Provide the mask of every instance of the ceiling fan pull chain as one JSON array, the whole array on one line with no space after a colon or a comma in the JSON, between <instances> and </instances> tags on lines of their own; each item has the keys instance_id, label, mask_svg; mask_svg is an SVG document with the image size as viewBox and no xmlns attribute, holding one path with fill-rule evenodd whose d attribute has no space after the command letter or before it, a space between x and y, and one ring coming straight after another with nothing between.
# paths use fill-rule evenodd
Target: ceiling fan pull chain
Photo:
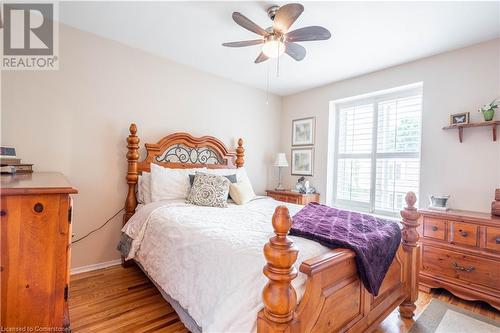
<instances>
[{"instance_id":1,"label":"ceiling fan pull chain","mask_svg":"<svg viewBox=\"0 0 500 333\"><path fill-rule=\"evenodd\" d=\"M277 78L279 78L279 70L280 60L280 56L278 56L277 59L277 74L276 72ZM278 54L281 54L279 53L280 49L280 44L278 44Z\"/></svg>"}]
</instances>

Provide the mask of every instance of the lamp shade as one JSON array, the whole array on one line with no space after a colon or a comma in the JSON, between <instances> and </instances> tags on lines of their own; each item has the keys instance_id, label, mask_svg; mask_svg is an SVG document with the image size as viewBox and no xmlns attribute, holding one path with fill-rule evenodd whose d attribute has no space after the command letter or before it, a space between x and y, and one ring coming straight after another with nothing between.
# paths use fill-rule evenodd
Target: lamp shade
<instances>
[{"instance_id":1,"label":"lamp shade","mask_svg":"<svg viewBox=\"0 0 500 333\"><path fill-rule=\"evenodd\" d=\"M285 153L280 153L276 154L276 159L274 165L276 167L288 167L288 164Z\"/></svg>"}]
</instances>

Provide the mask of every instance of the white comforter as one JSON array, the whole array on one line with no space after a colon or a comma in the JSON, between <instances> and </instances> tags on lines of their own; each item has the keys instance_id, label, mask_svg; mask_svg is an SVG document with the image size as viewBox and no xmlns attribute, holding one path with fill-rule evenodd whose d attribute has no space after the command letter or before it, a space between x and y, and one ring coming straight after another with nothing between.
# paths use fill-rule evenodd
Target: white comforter
<instances>
[{"instance_id":1,"label":"white comforter","mask_svg":"<svg viewBox=\"0 0 500 333\"><path fill-rule=\"evenodd\" d=\"M261 293L267 279L261 271L266 263L263 254L263 246L273 234L271 219L275 207L283 203L264 197L241 206L230 204L228 208L216 208L188 205L181 201L169 201L157 202L146 205L136 212L122 230L134 240L128 257L138 260L153 280L160 286L186 310L202 329L204 333L213 332L256 332L256 319L258 311L263 307ZM297 268L303 260L325 253L328 249L315 242L301 238L291 237L299 250ZM305 275L300 273L293 283L300 300L304 292ZM292 216L302 207L297 205L287 204Z\"/></svg>"}]
</instances>

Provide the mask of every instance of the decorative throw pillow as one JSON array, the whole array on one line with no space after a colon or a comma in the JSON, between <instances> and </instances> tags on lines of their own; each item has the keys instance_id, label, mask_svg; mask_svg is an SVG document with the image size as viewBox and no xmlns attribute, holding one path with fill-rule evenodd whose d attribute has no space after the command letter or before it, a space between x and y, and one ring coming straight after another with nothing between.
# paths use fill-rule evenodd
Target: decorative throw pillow
<instances>
[{"instance_id":1,"label":"decorative throw pillow","mask_svg":"<svg viewBox=\"0 0 500 333\"><path fill-rule=\"evenodd\" d=\"M256 197L256 195L254 191L250 182L248 181L241 181L243 182L239 182L230 184L230 194L232 199L236 204L241 205L247 203Z\"/></svg>"},{"instance_id":2,"label":"decorative throw pillow","mask_svg":"<svg viewBox=\"0 0 500 333\"><path fill-rule=\"evenodd\" d=\"M226 178L232 183L236 183L237 181L237 179L236 174L231 174L227 175L220 175ZM189 177L189 179L191 187L192 187L194 180L195 176L194 174L190 174ZM232 198L229 193L228 197L228 201L230 198L232 201Z\"/></svg>"},{"instance_id":3,"label":"decorative throw pillow","mask_svg":"<svg viewBox=\"0 0 500 333\"><path fill-rule=\"evenodd\" d=\"M195 178L187 199L187 202L195 205L215 207L227 207L227 201L229 189L231 182L226 178L222 176L196 172Z\"/></svg>"}]
</instances>

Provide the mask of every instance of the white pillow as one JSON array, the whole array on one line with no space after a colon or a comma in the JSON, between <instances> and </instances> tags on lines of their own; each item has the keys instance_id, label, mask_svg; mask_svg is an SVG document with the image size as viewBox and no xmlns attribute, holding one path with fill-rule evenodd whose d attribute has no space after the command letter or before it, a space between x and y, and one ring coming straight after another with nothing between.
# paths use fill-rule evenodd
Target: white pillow
<instances>
[{"instance_id":1,"label":"white pillow","mask_svg":"<svg viewBox=\"0 0 500 333\"><path fill-rule=\"evenodd\" d=\"M162 200L179 199L186 199L190 188L189 178L189 174L193 174L197 171L206 171L206 168L180 169L175 169L165 168L152 163L151 166L151 201L154 202Z\"/></svg>"},{"instance_id":2,"label":"white pillow","mask_svg":"<svg viewBox=\"0 0 500 333\"><path fill-rule=\"evenodd\" d=\"M247 203L256 197L255 193L250 182L248 181L241 181L243 182L231 183L230 185L229 192L233 201L238 205L242 205Z\"/></svg>"},{"instance_id":3,"label":"white pillow","mask_svg":"<svg viewBox=\"0 0 500 333\"><path fill-rule=\"evenodd\" d=\"M143 204L147 204L151 202L151 173L147 172L142 172L142 175L139 175L138 182L138 194L137 196L138 202Z\"/></svg>"}]
</instances>

